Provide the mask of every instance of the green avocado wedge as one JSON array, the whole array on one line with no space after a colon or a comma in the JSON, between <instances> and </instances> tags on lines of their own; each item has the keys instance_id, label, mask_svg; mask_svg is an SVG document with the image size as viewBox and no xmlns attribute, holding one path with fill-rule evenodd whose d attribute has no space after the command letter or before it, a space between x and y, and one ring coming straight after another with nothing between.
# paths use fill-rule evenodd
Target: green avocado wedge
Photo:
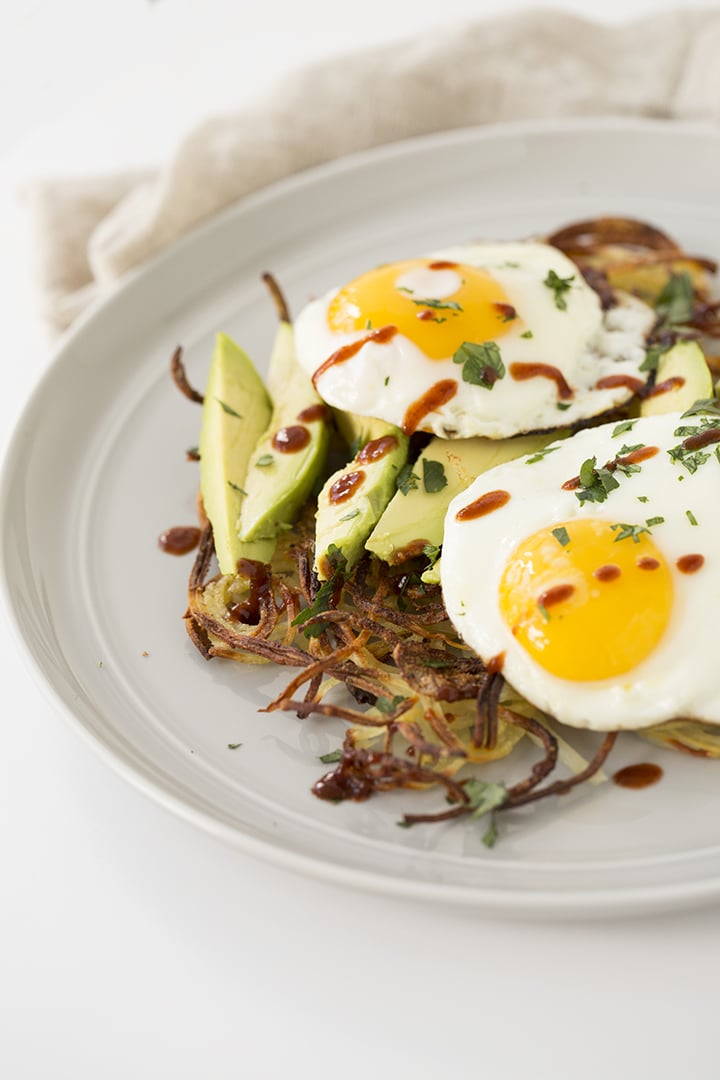
<instances>
[{"instance_id":1,"label":"green avocado wedge","mask_svg":"<svg viewBox=\"0 0 720 1080\"><path fill-rule=\"evenodd\" d=\"M315 391L310 379L296 361L293 326L283 320L279 325L270 362L268 382L273 397L274 407L269 424L254 448L249 461L244 486L247 493L242 503L239 527L241 539L247 542L273 538L295 521L324 465L330 440L329 411Z\"/></svg>"},{"instance_id":2,"label":"green avocado wedge","mask_svg":"<svg viewBox=\"0 0 720 1080\"><path fill-rule=\"evenodd\" d=\"M524 455L537 453L559 437L558 431L547 434L518 436L511 439L493 440L479 437L459 440L432 439L413 466L409 481L397 491L367 541L366 548L380 559L392 565L421 554L426 546L436 547L442 545L445 513L450 502L478 476L494 466Z\"/></svg>"},{"instance_id":3,"label":"green avocado wedge","mask_svg":"<svg viewBox=\"0 0 720 1080\"><path fill-rule=\"evenodd\" d=\"M676 411L683 412L691 407L696 401L714 397L712 375L700 345L695 341L680 341L660 356L656 373L655 388L670 387L663 392L652 394L644 399L640 406L640 416L650 416L670 413Z\"/></svg>"},{"instance_id":4,"label":"green avocado wedge","mask_svg":"<svg viewBox=\"0 0 720 1080\"><path fill-rule=\"evenodd\" d=\"M329 563L327 556L331 545L337 548L346 560L346 569L351 569L364 553L366 540L395 492L398 474L407 461L409 439L400 429L385 422L347 414L337 422L345 437L362 445L351 462L328 479L319 496L316 523L315 571L321 580L327 580Z\"/></svg>"},{"instance_id":5,"label":"green avocado wedge","mask_svg":"<svg viewBox=\"0 0 720 1080\"><path fill-rule=\"evenodd\" d=\"M275 545L274 540L248 544L240 540L237 527L243 501L248 462L259 437L266 427L271 416L271 404L263 383L247 355L227 335L220 333L216 338L204 400L199 446L200 460L201 492L206 513L212 525L218 565L222 574L236 574L238 559L244 558L267 562L272 556Z\"/></svg>"}]
</instances>

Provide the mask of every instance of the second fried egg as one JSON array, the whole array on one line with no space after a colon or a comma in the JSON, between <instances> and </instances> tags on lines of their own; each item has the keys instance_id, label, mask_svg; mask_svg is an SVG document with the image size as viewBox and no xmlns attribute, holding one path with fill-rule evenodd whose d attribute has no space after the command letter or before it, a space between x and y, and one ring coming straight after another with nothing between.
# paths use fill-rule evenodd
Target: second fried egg
<instances>
[{"instance_id":1,"label":"second fried egg","mask_svg":"<svg viewBox=\"0 0 720 1080\"><path fill-rule=\"evenodd\" d=\"M603 312L598 296L567 257L549 245L533 242L470 244L449 248L430 257L383 265L306 306L296 321L297 356L326 402L341 409L393 423L409 434L419 429L447 438L482 436L499 439L523 432L566 426L621 405L644 386L645 341L656 315L642 301L621 293L615 307Z\"/></svg>"}]
</instances>

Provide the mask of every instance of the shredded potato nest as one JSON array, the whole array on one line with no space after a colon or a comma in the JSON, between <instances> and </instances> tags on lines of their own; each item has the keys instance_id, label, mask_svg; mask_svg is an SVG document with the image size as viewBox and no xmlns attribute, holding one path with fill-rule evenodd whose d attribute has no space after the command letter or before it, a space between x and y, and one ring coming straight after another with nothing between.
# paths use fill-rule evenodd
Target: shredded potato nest
<instances>
[{"instance_id":1,"label":"shredded potato nest","mask_svg":"<svg viewBox=\"0 0 720 1080\"><path fill-rule=\"evenodd\" d=\"M463 643L447 619L439 587L420 580L425 563L417 558L395 568L368 556L348 575L339 552L329 582L321 585L311 570L315 504L310 502L294 529L280 538L272 564L254 582L242 576L215 576L212 530L206 519L190 579L186 626L191 639L206 659L219 658L254 664L273 663L292 669L292 679L264 711L291 710L301 719L313 714L346 720L346 736L330 770L314 786L315 795L331 800L362 799L387 790L439 788L446 798L445 809L404 815L403 825L490 814L492 822L484 838L491 845L495 837L494 813L565 792L589 779L593 784L606 779L602 767L616 740L616 732L605 734L589 762L557 733L554 721L521 699ZM717 266L703 257L687 255L671 238L650 225L622 218L602 218L561 229L547 239L574 260L605 306L612 306L614 289L628 290L652 305L673 274L687 274L693 284L693 317L674 337L704 338L720 336L720 304L711 298L710 283ZM720 728L680 719L637 733L661 746L705 757L720 757ZM475 767L510 756L521 740L528 740L542 751L528 775L508 785L481 781ZM179 351L173 356L173 376L180 389L195 402L203 398L188 385ZM666 330L659 321L649 340L665 342ZM270 279L281 315L288 317L280 292ZM548 779L561 763L564 778Z\"/></svg>"}]
</instances>

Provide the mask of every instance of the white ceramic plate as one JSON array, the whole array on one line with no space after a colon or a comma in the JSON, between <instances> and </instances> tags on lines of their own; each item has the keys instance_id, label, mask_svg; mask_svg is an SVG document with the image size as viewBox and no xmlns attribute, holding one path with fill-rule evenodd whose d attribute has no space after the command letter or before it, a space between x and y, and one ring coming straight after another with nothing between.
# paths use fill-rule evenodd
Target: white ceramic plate
<instances>
[{"instance_id":1,"label":"white ceramic plate","mask_svg":"<svg viewBox=\"0 0 720 1080\"><path fill-rule=\"evenodd\" d=\"M640 911L691 903L720 895L720 764L663 752L632 736L625 737L614 764L657 760L666 772L661 784L639 793L608 784L501 817L501 841L489 852L476 822L402 830L395 823L416 797L404 792L362 804L327 805L310 795L311 782L323 771L317 756L339 745L339 728L256 711L285 678L270 668L246 668L218 661L207 665L188 643L181 620L189 561L160 554L155 539L169 525L193 523L197 471L184 460L184 450L197 442L199 411L175 391L166 372L171 349L183 342L192 382L203 385L215 330L229 331L261 363L272 341L276 318L258 277L266 268L278 275L296 311L306 298L372 265L469 238L522 236L596 214L630 214L654 221L699 253L720 256L720 136L713 130L613 120L518 126L450 133L381 149L310 172L261 193L208 223L131 279L111 300L91 313L65 342L20 422L6 462L2 495L3 567L8 603L37 669L61 707L110 763L144 791L186 818L252 853L348 884L512 914L561 915Z\"/></svg>"}]
</instances>

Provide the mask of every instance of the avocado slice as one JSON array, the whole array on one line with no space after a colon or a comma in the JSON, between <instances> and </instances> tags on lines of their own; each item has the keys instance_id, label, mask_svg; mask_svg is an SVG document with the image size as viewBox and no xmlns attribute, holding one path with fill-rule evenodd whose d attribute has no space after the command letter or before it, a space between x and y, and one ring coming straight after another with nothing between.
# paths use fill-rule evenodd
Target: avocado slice
<instances>
[{"instance_id":1,"label":"avocado slice","mask_svg":"<svg viewBox=\"0 0 720 1080\"><path fill-rule=\"evenodd\" d=\"M221 574L236 574L238 559L245 558L266 562L272 557L275 545L273 540L249 544L241 541L237 529L244 493L245 480L249 458L260 435L267 425L271 414L271 404L265 388L250 359L238 345L225 334L219 333L216 338L204 400L199 446L200 458L201 492L206 513L213 527L215 549Z\"/></svg>"},{"instance_id":2,"label":"avocado slice","mask_svg":"<svg viewBox=\"0 0 720 1080\"><path fill-rule=\"evenodd\" d=\"M356 564L364 551L365 542L395 492L397 476L407 459L409 439L399 428L382 421L346 414L339 424L346 438L359 438L362 444L352 461L329 478L319 495L316 522L315 570L320 580L327 580L329 564L327 557L329 548L333 545L344 555L347 570Z\"/></svg>"},{"instance_id":3,"label":"avocado slice","mask_svg":"<svg viewBox=\"0 0 720 1080\"><path fill-rule=\"evenodd\" d=\"M244 486L247 494L242 504L239 527L240 536L243 542L275 537L294 521L311 492L312 487L324 464L330 440L329 411L315 391L310 379L297 362L292 324L283 321L279 325L270 362L268 382L274 405L270 423L258 442L250 458ZM299 443L297 450L289 448Z\"/></svg>"},{"instance_id":4,"label":"avocado slice","mask_svg":"<svg viewBox=\"0 0 720 1080\"><path fill-rule=\"evenodd\" d=\"M414 555L422 554L425 545L436 546L442 545L445 513L450 502L478 476L494 466L521 456L537 452L560 437L558 432L539 435L525 435L503 440L493 440L479 437L455 440L433 439L423 451L412 469L416 484L404 494L402 490L397 491L366 543L366 548L386 563L397 564ZM440 487L439 477L444 477L446 483Z\"/></svg>"},{"instance_id":5,"label":"avocado slice","mask_svg":"<svg viewBox=\"0 0 720 1080\"><path fill-rule=\"evenodd\" d=\"M643 400L640 406L640 416L651 416L678 411L683 412L692 406L696 401L714 397L714 392L712 375L702 350L697 341L682 341L677 343L660 357L656 374L655 387L659 388L666 384L672 386L673 379L684 380L678 385L661 393L653 394Z\"/></svg>"}]
</instances>

